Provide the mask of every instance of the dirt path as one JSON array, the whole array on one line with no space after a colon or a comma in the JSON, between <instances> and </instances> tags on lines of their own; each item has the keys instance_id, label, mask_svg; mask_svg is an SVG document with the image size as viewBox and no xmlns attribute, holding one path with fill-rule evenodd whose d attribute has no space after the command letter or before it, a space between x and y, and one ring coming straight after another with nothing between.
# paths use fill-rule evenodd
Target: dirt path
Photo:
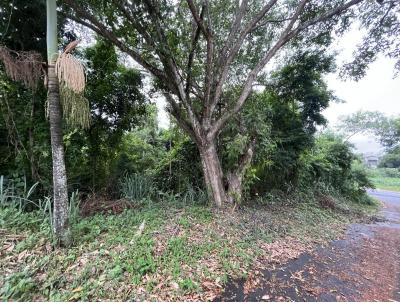
<instances>
[{"instance_id":1,"label":"dirt path","mask_svg":"<svg viewBox=\"0 0 400 302\"><path fill-rule=\"evenodd\" d=\"M400 302L400 193L380 191L371 191L370 194L384 202L384 206L381 212L387 221L373 224L357 224L351 225L343 239L334 241L329 246L318 248L311 253L306 253L284 265L260 272L260 281L254 289L250 289L244 280L229 283L223 296L217 301L323 301Z\"/></svg>"}]
</instances>

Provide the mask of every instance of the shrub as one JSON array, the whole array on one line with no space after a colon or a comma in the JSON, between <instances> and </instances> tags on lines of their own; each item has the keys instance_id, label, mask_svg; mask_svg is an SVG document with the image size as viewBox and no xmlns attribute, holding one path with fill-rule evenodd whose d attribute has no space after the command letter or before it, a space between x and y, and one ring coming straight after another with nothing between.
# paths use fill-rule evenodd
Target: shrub
<instances>
[{"instance_id":1,"label":"shrub","mask_svg":"<svg viewBox=\"0 0 400 302\"><path fill-rule=\"evenodd\" d=\"M304 188L314 187L314 190L321 187L321 183L326 188L328 188L349 199L360 202L364 202L366 189L374 187L368 177L368 174L361 162L353 153L350 145L339 137L332 134L323 134L317 138L314 147L309 151L303 154L301 160L302 167L300 170L301 186Z\"/></svg>"},{"instance_id":2,"label":"shrub","mask_svg":"<svg viewBox=\"0 0 400 302\"><path fill-rule=\"evenodd\" d=\"M154 191L153 183L152 178L148 176L143 174L143 175L135 173L133 174L126 174L120 181L120 193L122 197L127 199L131 201L140 201L146 199L150 197Z\"/></svg>"}]
</instances>

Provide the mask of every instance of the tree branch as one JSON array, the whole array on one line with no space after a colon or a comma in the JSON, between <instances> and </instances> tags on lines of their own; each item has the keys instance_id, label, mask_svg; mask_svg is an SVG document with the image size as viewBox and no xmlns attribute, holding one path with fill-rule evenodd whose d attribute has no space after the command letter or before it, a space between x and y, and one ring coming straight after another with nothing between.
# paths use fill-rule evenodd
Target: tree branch
<instances>
[{"instance_id":1,"label":"tree branch","mask_svg":"<svg viewBox=\"0 0 400 302\"><path fill-rule=\"evenodd\" d=\"M230 66L240 49L246 37L251 31L254 26L269 12L272 7L276 4L277 0L270 0L262 9L259 13L255 15L253 19L249 21L245 27L241 32L238 38L234 44L232 48L228 48L229 54L223 61L219 71L220 75L216 85L215 94L212 101L211 106L211 112L213 112L222 92L222 88L226 80Z\"/></svg>"},{"instance_id":2,"label":"tree branch","mask_svg":"<svg viewBox=\"0 0 400 302\"><path fill-rule=\"evenodd\" d=\"M246 147L245 150L244 155L243 153L239 160L239 164L235 172L238 175L243 176L247 168L250 164L252 160L254 152L254 149L256 145L256 140L255 138L251 138Z\"/></svg>"},{"instance_id":3,"label":"tree branch","mask_svg":"<svg viewBox=\"0 0 400 302\"><path fill-rule=\"evenodd\" d=\"M318 23L323 22L334 16L339 14L353 6L365 1L366 0L351 0L349 2L331 10L323 14L322 15L311 20L303 23L298 26L296 30L298 32Z\"/></svg>"},{"instance_id":4,"label":"tree branch","mask_svg":"<svg viewBox=\"0 0 400 302\"><path fill-rule=\"evenodd\" d=\"M221 55L220 58L226 58L225 54L226 55L228 51L232 46L232 44L240 28L242 20L245 14L248 4L249 0L243 0L240 5L235 15L235 19L232 25L231 29L229 33L226 41L221 51Z\"/></svg>"},{"instance_id":5,"label":"tree branch","mask_svg":"<svg viewBox=\"0 0 400 302\"><path fill-rule=\"evenodd\" d=\"M261 69L267 64L278 51L281 48L296 34L291 33L292 28L309 0L302 0L298 6L295 12L292 17L290 22L282 33L280 37L273 47L268 51L249 74L246 81L241 93L234 107L230 110L226 110L224 114L215 122L212 128L208 134L210 140L211 139L215 138L227 121L235 114L241 109L245 101L248 97L251 92L252 85Z\"/></svg>"},{"instance_id":6,"label":"tree branch","mask_svg":"<svg viewBox=\"0 0 400 302\"><path fill-rule=\"evenodd\" d=\"M182 116L181 111L178 104L169 93L164 93L164 95L167 101L171 106L171 108L170 112L174 117L179 125L194 141L198 142L199 138L197 137L192 125Z\"/></svg>"},{"instance_id":7,"label":"tree branch","mask_svg":"<svg viewBox=\"0 0 400 302\"><path fill-rule=\"evenodd\" d=\"M309 0L303 0L299 5L290 22L275 45L269 50L263 58L250 73L242 90L242 92L233 108L225 112L214 124L211 131L208 133L209 139L214 138L219 132L228 120L232 116L238 112L251 92L251 87L258 74L261 70L271 59L277 52L283 46L300 32L305 29L320 22L323 22L334 16L339 14L353 6L365 0L352 0L344 4L330 10L315 18L300 24L294 29L292 28L300 15L306 4Z\"/></svg>"},{"instance_id":8,"label":"tree branch","mask_svg":"<svg viewBox=\"0 0 400 302\"><path fill-rule=\"evenodd\" d=\"M208 36L208 32L205 26L204 25L202 17L201 19L198 13L195 5L193 1L194 0L186 0L192 15L199 28L200 28L204 36L206 37Z\"/></svg>"},{"instance_id":9,"label":"tree branch","mask_svg":"<svg viewBox=\"0 0 400 302\"><path fill-rule=\"evenodd\" d=\"M205 0L205 9L207 16L207 33L208 33L206 37L207 41L207 50L206 73L205 79L204 106L205 110L204 115L204 124L207 129L209 126L211 114L210 107L210 99L211 87L213 83L214 73L213 73L214 47L214 43L211 25L211 20L209 12L208 0Z\"/></svg>"},{"instance_id":10,"label":"tree branch","mask_svg":"<svg viewBox=\"0 0 400 302\"><path fill-rule=\"evenodd\" d=\"M191 82L192 80L191 75L192 77L192 67L195 54L196 47L200 36L200 28L196 22L197 26L192 39L191 50L189 54L187 66L187 74L186 89L185 89L188 100L190 96L189 96L192 84ZM203 19L204 11L204 6L201 12L200 17L201 21Z\"/></svg>"},{"instance_id":11,"label":"tree branch","mask_svg":"<svg viewBox=\"0 0 400 302\"><path fill-rule=\"evenodd\" d=\"M70 19L92 30L98 34L108 39L122 51L128 54L138 63L162 81L162 82L167 83L169 82L167 77L164 72L153 65L143 58L140 54L129 47L110 31L94 16L87 11L83 9L79 6L72 0L64 0L64 2L74 10L77 16L65 15Z\"/></svg>"}]
</instances>

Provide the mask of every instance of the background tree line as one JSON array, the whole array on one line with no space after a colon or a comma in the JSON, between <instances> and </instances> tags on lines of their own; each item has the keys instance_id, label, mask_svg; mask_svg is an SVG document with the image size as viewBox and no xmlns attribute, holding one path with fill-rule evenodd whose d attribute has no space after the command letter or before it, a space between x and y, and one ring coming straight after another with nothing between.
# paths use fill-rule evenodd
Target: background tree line
<instances>
[{"instance_id":1,"label":"background tree line","mask_svg":"<svg viewBox=\"0 0 400 302\"><path fill-rule=\"evenodd\" d=\"M84 97L89 101L91 122L87 129L80 129L66 122L62 125L69 190L79 189L82 193L100 192L115 197L130 195L122 190L134 187L126 183L137 181L155 191L178 193L193 192L201 197L205 191L216 206L222 206L225 202L240 204L271 192L331 190L360 201L365 200L364 189L370 185L361 169L355 166L356 157L352 154L351 147L343 138L330 134L316 134L317 127L327 123L320 112L336 99L323 80L323 75L335 70L334 57L328 54L334 32L340 35L357 19L369 32L359 53L367 52L369 56L358 56L343 72L357 78L380 51L395 58L397 53L391 50L396 44L395 35L398 6L360 0L344 1L288 1L281 5L274 1L243 1L239 4L233 1L207 2L182 1L179 5L146 0L133 4L117 1L106 3L99 1L63 1L59 6L59 48L62 49L81 34L70 25L78 23L94 32L96 43L79 49L74 53L87 66L87 85ZM1 174L8 175L10 180L27 177L29 183L40 182L41 194L48 194L52 189L50 138L49 125L46 117L46 89L41 86L32 92L19 83L11 81L1 66L1 113L0 130L2 143L0 161ZM45 1L21 1L5 3L0 18L2 25L1 44L14 51L34 51L45 56L45 18L32 19L45 8ZM138 70L121 64L122 53L128 55L151 74L153 93L168 100L168 110L173 118L171 129L158 129L154 104L144 92L144 75ZM388 47L381 49L375 43L385 40ZM232 22L221 22L221 14ZM265 66L271 66L272 72L267 72ZM36 25L26 28L30 21ZM363 12L356 15L355 8ZM133 174L140 177L124 177Z\"/></svg>"}]
</instances>

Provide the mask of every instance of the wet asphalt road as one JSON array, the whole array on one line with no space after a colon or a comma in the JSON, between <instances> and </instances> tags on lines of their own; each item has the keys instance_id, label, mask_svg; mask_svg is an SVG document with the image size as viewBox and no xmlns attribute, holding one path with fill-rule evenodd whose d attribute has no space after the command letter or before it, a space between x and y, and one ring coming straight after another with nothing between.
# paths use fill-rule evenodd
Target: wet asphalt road
<instances>
[{"instance_id":1,"label":"wet asphalt road","mask_svg":"<svg viewBox=\"0 0 400 302\"><path fill-rule=\"evenodd\" d=\"M387 224L391 227L400 228L400 192L387 191L378 189L373 190L368 190L368 194L384 203L381 212L383 216L387 219Z\"/></svg>"},{"instance_id":2,"label":"wet asphalt road","mask_svg":"<svg viewBox=\"0 0 400 302\"><path fill-rule=\"evenodd\" d=\"M378 189L374 189L376 190L368 190L368 194L386 203L392 204L392 205L396 206L400 206L400 192L387 191Z\"/></svg>"},{"instance_id":3,"label":"wet asphalt road","mask_svg":"<svg viewBox=\"0 0 400 302\"><path fill-rule=\"evenodd\" d=\"M382 207L380 214L382 221L372 224L352 224L347 231L345 238L333 241L328 247L318 247L311 253L305 253L283 265L276 268L263 270L261 283L258 287L247 293L244 289L246 280L231 280L226 287L223 296L215 300L216 301L285 301L328 302L345 301L379 301L361 298L360 294L370 292L376 284L368 282L374 278L364 279L364 271L351 270L353 266L357 268L357 262L364 266L373 253L360 260L359 256L365 254L364 244L375 238L378 233L385 229L400 230L400 192L394 192L376 189L367 191L369 195L381 201ZM400 301L400 273L397 279L397 288L392 296L395 300L389 301ZM316 295L309 290L317 287L327 289ZM383 242L376 241L371 249L378 247ZM300 274L302 280L292 278ZM377 271L376 275L382 273Z\"/></svg>"}]
</instances>

